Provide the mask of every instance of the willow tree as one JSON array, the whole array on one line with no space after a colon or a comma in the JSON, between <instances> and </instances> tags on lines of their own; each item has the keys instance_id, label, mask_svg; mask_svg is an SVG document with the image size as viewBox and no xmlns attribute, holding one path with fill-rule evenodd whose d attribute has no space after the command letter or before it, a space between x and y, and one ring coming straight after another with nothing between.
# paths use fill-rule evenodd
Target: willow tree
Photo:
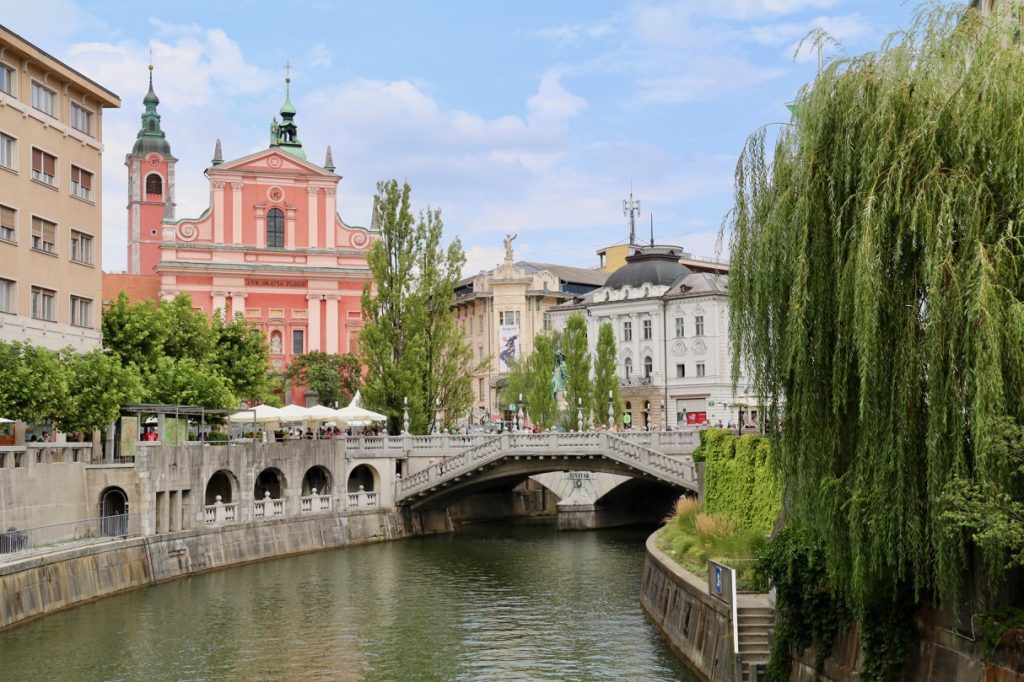
<instances>
[{"instance_id":1,"label":"willow tree","mask_svg":"<svg viewBox=\"0 0 1024 682\"><path fill-rule=\"evenodd\" d=\"M972 558L967 534L948 523L941 503L943 491L959 479L1020 491L994 424L1024 421L1024 249L1022 238L1024 131L1024 52L1018 44L1020 25L1007 15L985 16L961 8L923 10L909 30L892 36L878 52L834 61L799 95L792 123L770 136L763 131L750 137L736 168L736 205L727 222L731 243L730 310L735 378L745 362L771 419L784 404L785 421L775 438L784 479L787 520L809 528L821 540L833 582L863 616L875 597L901 591L952 599ZM989 555L994 570L1002 557Z\"/></svg>"}]
</instances>

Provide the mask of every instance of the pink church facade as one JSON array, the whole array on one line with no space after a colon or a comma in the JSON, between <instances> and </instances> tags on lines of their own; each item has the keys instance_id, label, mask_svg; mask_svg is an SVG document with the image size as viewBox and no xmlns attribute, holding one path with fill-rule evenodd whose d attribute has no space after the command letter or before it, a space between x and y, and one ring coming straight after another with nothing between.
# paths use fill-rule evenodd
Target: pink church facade
<instances>
[{"instance_id":1,"label":"pink church facade","mask_svg":"<svg viewBox=\"0 0 1024 682\"><path fill-rule=\"evenodd\" d=\"M339 354L355 351L361 326L361 292L372 280L366 257L376 232L347 225L336 212L340 176L335 173L329 147L324 167L308 161L298 137L289 97L281 109L282 122L273 121L269 148L232 161L223 162L218 139L213 164L206 169L210 187L210 206L197 218L176 219L174 209L174 158L159 126L158 102L151 85L137 142L125 161L129 169L129 274L158 274L161 298L170 299L183 292L191 295L194 306L212 316L218 309L226 318L240 314L264 333L271 347L271 361L276 370L284 370L295 356L315 350Z\"/></svg>"}]
</instances>

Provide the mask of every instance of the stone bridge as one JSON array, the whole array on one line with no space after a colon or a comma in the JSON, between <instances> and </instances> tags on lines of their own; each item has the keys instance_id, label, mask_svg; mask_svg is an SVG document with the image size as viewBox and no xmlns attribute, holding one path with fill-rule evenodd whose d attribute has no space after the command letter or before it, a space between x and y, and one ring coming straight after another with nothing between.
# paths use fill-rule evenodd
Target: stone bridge
<instances>
[{"instance_id":1,"label":"stone bridge","mask_svg":"<svg viewBox=\"0 0 1024 682\"><path fill-rule=\"evenodd\" d=\"M698 488L697 474L691 455L698 441L695 431L670 432L578 432L532 434L509 433L500 435L367 438L358 443L348 442L349 456L370 458L375 455L410 459L407 477L396 480L395 503L414 509L438 508L456 498L508 481L546 472L571 470L618 474L655 480L679 489L696 492Z\"/></svg>"}]
</instances>

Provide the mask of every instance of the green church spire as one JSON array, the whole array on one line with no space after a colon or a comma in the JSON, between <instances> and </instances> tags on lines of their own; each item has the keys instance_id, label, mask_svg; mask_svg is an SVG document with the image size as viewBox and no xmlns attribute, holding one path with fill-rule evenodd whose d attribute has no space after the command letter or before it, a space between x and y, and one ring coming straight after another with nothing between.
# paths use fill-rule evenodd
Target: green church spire
<instances>
[{"instance_id":1,"label":"green church spire","mask_svg":"<svg viewBox=\"0 0 1024 682\"><path fill-rule=\"evenodd\" d=\"M172 158L170 146L160 125L160 116L157 111L157 107L160 101L155 92L153 85L153 65L151 62L148 66L149 72L149 89L143 100L145 110L141 117L141 128L137 134L137 138L132 151L132 156L145 156L154 151L167 158Z\"/></svg>"},{"instance_id":2,"label":"green church spire","mask_svg":"<svg viewBox=\"0 0 1024 682\"><path fill-rule=\"evenodd\" d=\"M296 110L290 99L290 64L286 64L286 98L280 110L281 119L280 123L274 118L271 124L271 148L279 148L299 158L306 160L306 154L302 148L302 144L297 135L297 126L293 119L296 114Z\"/></svg>"}]
</instances>

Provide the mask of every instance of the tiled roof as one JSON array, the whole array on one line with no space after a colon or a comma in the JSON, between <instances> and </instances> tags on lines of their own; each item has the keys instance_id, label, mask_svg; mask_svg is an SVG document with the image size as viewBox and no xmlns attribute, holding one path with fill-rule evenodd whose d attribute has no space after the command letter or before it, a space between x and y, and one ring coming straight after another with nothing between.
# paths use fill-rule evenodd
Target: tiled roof
<instances>
[{"instance_id":1,"label":"tiled roof","mask_svg":"<svg viewBox=\"0 0 1024 682\"><path fill-rule=\"evenodd\" d=\"M104 302L114 302L122 290L128 295L129 301L133 303L143 300L159 301L160 285L160 275L138 275L122 273L102 273L102 297Z\"/></svg>"}]
</instances>

